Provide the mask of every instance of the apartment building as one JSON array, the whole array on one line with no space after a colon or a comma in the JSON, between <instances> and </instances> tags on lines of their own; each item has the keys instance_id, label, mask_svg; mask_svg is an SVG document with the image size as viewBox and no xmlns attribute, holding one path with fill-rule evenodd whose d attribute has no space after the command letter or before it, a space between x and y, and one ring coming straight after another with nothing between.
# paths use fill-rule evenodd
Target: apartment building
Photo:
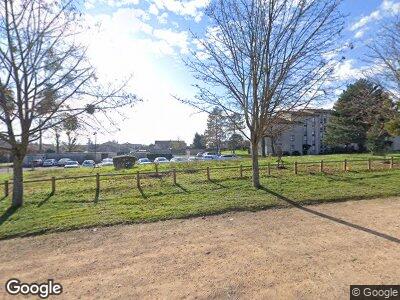
<instances>
[{"instance_id":1,"label":"apartment building","mask_svg":"<svg viewBox=\"0 0 400 300\"><path fill-rule=\"evenodd\" d=\"M326 132L326 126L333 110L321 109L308 109L300 112L291 112L286 114L284 118L286 125L285 129L280 134L274 138L269 137L265 137L265 149L267 154L273 154L279 147L285 153L295 154L293 153L302 154L319 154L324 152L328 148L323 144L323 139Z\"/></svg>"},{"instance_id":2,"label":"apartment building","mask_svg":"<svg viewBox=\"0 0 400 300\"><path fill-rule=\"evenodd\" d=\"M277 136L275 138L265 137L265 146L266 154L273 154L279 147L285 154L321 154L329 150L328 146L324 145L324 137L326 133L326 127L333 110L325 109L308 109L303 111L287 113L283 119L286 125L284 130ZM391 150L400 151L400 137L395 137L391 146Z\"/></svg>"}]
</instances>

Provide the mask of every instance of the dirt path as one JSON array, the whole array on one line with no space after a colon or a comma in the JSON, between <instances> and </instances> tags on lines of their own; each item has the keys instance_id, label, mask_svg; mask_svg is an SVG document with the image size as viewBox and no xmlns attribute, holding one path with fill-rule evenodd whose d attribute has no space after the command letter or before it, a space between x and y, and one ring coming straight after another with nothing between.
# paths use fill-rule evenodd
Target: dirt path
<instances>
[{"instance_id":1,"label":"dirt path","mask_svg":"<svg viewBox=\"0 0 400 300\"><path fill-rule=\"evenodd\" d=\"M14 276L26 282L43 282L51 277L64 286L64 292L61 298L148 298L247 298L292 299L349 299L349 284L400 284L400 198L393 198L308 206L305 210L297 208L261 211L256 213L244 212L184 220L175 220L155 223L84 230L19 239L0 241L0 298L5 297L4 282Z\"/></svg>"}]
</instances>

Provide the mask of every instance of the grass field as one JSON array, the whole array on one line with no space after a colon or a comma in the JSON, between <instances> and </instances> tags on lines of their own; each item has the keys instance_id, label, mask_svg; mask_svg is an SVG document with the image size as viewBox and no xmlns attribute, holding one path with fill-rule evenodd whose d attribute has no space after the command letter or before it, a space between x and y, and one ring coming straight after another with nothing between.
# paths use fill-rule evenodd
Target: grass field
<instances>
[{"instance_id":1,"label":"grass field","mask_svg":"<svg viewBox=\"0 0 400 300\"><path fill-rule=\"evenodd\" d=\"M188 164L160 165L160 171L177 168L177 186L173 185L171 173L158 177L142 176L140 191L136 186L135 176L137 171L154 171L154 165L136 166L132 170L117 171L121 176L101 176L99 198L95 197L95 178L57 180L56 195L50 195L51 185L50 181L35 183L26 183L25 188L25 205L17 210L10 209L10 196L0 200L0 238L26 235L54 231L86 227L138 222L145 222L218 213L235 210L256 210L287 205L278 198L284 197L300 203L311 203L380 197L395 196L400 194L400 155L395 155L395 169L389 171L389 164L377 161L373 163L374 171L367 171L366 162L349 163L350 172L341 172L343 159L355 160L371 158L365 154L356 155L341 155L286 157L284 159L287 169L281 170L272 167L271 176L267 176L266 167L261 168L262 182L265 189L256 190L251 187L251 170L247 167L244 172L244 178L239 178L239 168L219 169L211 169L211 182L207 181L204 168L208 166L212 168L228 166L251 165L247 157L239 161L221 162L197 162ZM93 175L98 171L101 175L117 173L110 167L95 169L43 169L25 171L25 180L44 179L54 176L58 178L82 175ZM293 161L304 162L316 162L308 165L300 164L298 176L293 174ZM321 159L332 162L324 164L325 174L320 173L318 163ZM263 165L275 162L276 158L266 158L259 161ZM0 180L10 179L10 174L2 173ZM376 160L384 157L371 157ZM195 168L203 169L196 173Z\"/></svg>"}]
</instances>

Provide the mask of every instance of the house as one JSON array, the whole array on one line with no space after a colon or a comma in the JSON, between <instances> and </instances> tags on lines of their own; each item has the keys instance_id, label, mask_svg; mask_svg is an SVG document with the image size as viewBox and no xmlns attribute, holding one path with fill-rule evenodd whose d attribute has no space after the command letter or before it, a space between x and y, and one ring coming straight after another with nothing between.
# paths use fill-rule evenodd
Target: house
<instances>
[{"instance_id":1,"label":"house","mask_svg":"<svg viewBox=\"0 0 400 300\"><path fill-rule=\"evenodd\" d=\"M186 143L184 141L174 140L168 140L162 141L155 141L154 145L154 149L157 150L179 150L177 151L185 150L187 147Z\"/></svg>"},{"instance_id":2,"label":"house","mask_svg":"<svg viewBox=\"0 0 400 300\"><path fill-rule=\"evenodd\" d=\"M333 110L325 109L305 109L305 110L286 113L280 122L281 130L277 130L278 134L275 136L265 137L265 150L266 154L274 154L278 148L282 149L282 152L288 154L321 154L326 152L330 148L324 144L324 137L326 133L326 127ZM395 137L390 149L395 151L400 150L400 137Z\"/></svg>"}]
</instances>

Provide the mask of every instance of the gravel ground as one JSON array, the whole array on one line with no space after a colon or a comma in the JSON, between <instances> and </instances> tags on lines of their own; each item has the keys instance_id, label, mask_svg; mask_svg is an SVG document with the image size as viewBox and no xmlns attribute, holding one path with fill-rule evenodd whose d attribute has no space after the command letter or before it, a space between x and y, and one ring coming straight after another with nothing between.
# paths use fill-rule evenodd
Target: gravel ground
<instances>
[{"instance_id":1,"label":"gravel ground","mask_svg":"<svg viewBox=\"0 0 400 300\"><path fill-rule=\"evenodd\" d=\"M82 230L17 239L0 241L0 298L7 298L3 284L10 278L14 277L26 282L45 282L49 277L62 284L64 291L59 299L90 298L138 298L142 299L169 298L224 298L315 299L349 299L349 284L400 284L400 198L390 198L348 202L256 212L240 212L200 218Z\"/></svg>"}]
</instances>

